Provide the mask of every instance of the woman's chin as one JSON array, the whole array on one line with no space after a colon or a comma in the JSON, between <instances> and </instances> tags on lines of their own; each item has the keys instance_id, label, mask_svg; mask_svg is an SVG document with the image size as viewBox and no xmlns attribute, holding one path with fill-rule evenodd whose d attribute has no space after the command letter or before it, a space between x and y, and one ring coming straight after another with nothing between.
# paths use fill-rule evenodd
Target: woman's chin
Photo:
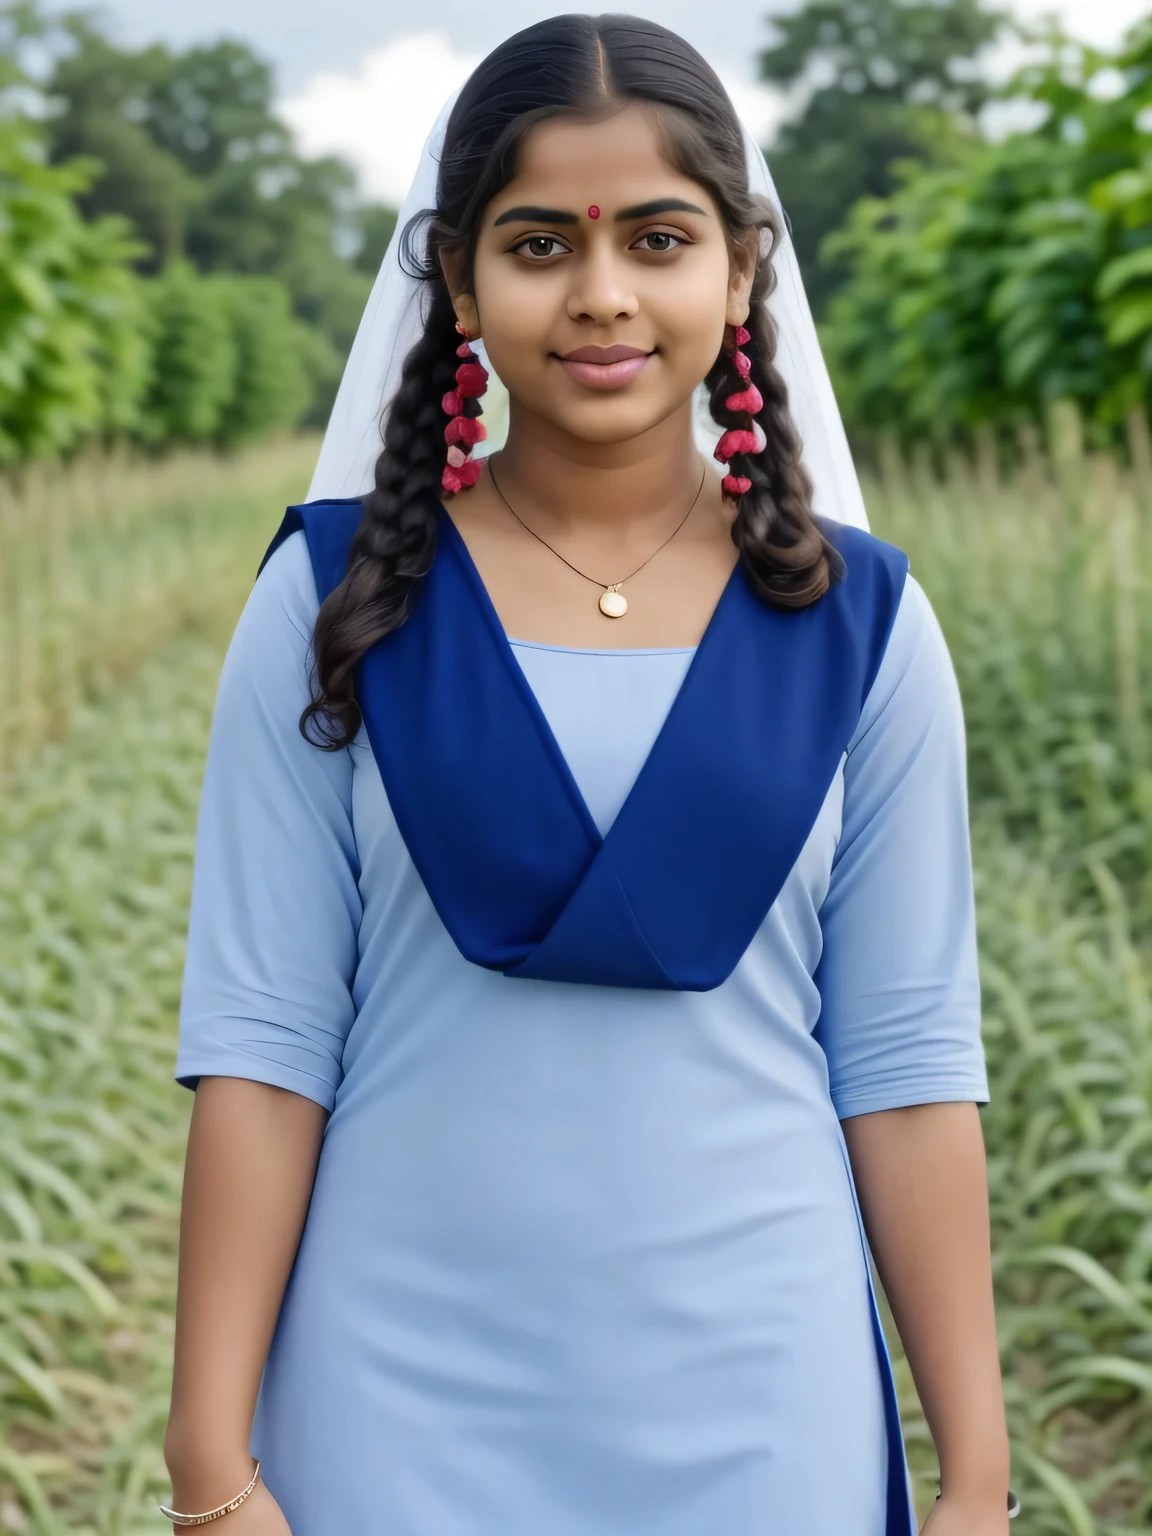
<instances>
[{"instance_id":1,"label":"woman's chin","mask_svg":"<svg viewBox=\"0 0 1152 1536\"><path fill-rule=\"evenodd\" d=\"M575 405L569 401L553 401L551 409L534 407L534 413L544 417L567 435L589 443L608 445L639 438L685 408L691 409L691 394L683 401L652 398L651 392L628 388L600 393Z\"/></svg>"}]
</instances>

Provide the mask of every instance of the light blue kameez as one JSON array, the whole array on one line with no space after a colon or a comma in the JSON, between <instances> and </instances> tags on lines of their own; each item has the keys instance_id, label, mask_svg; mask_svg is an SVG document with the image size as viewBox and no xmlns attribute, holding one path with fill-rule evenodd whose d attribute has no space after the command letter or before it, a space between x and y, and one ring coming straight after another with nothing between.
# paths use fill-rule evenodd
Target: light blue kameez
<instances>
[{"instance_id":1,"label":"light blue kameez","mask_svg":"<svg viewBox=\"0 0 1152 1536\"><path fill-rule=\"evenodd\" d=\"M192 1088L202 1074L252 1078L304 1094L330 1109L308 1217L262 1381L250 1447L295 1536L884 1536L887 1450L866 1260L839 1118L921 1102L988 1099L981 1045L962 713L953 668L929 600L909 574L880 670L816 825L759 933L729 979L711 992L653 991L507 978L463 960L435 912L398 832L365 733L341 753L322 753L299 736L317 597L304 537L297 532L269 560L242 615L221 679L201 809L176 1079ZM612 823L687 671L691 650L587 651L516 642L513 647L602 834Z\"/></svg>"}]
</instances>

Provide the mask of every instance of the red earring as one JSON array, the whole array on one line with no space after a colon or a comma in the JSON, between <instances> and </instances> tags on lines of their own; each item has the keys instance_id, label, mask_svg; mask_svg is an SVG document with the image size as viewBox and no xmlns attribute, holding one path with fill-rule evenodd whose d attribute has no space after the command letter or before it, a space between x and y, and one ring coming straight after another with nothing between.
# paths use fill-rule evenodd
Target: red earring
<instances>
[{"instance_id":1,"label":"red earring","mask_svg":"<svg viewBox=\"0 0 1152 1536\"><path fill-rule=\"evenodd\" d=\"M455 323L455 328L458 333L467 338L469 334L466 328L459 319Z\"/></svg>"},{"instance_id":2,"label":"red earring","mask_svg":"<svg viewBox=\"0 0 1152 1536\"><path fill-rule=\"evenodd\" d=\"M480 410L478 399L486 392L489 374L472 350L469 342L465 341L455 352L462 360L456 371L456 387L442 397L442 408L450 418L443 434L448 445L447 462L442 474L441 487L445 493L452 494L477 483L482 465L469 457L472 446L486 438L486 429L478 417ZM467 400L476 400L475 415L466 415L465 410ZM458 320L455 327L461 334L468 335Z\"/></svg>"}]
</instances>

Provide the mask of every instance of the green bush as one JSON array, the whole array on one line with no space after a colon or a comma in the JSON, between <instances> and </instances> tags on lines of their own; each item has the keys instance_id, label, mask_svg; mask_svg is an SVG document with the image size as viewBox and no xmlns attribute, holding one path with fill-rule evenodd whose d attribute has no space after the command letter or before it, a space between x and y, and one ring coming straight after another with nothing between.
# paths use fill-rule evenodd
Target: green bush
<instances>
[{"instance_id":1,"label":"green bush","mask_svg":"<svg viewBox=\"0 0 1152 1536\"><path fill-rule=\"evenodd\" d=\"M233 339L235 364L232 396L216 435L226 445L258 438L272 431L294 426L307 410L313 395L313 353L307 328L293 316L288 290L275 279L256 277L213 279L223 297Z\"/></svg>"},{"instance_id":2,"label":"green bush","mask_svg":"<svg viewBox=\"0 0 1152 1536\"><path fill-rule=\"evenodd\" d=\"M214 439L234 398L238 363L237 349L224 287L203 279L189 263L178 260L145 286L156 332L153 381L142 421L142 435L149 441L205 442Z\"/></svg>"},{"instance_id":3,"label":"green bush","mask_svg":"<svg viewBox=\"0 0 1152 1536\"><path fill-rule=\"evenodd\" d=\"M144 411L140 435L149 442L211 442L229 446L297 425L308 409L320 381L334 366L326 341L293 315L288 290L275 278L245 276L202 276L188 262L178 261L144 284L152 317L155 350L151 390Z\"/></svg>"},{"instance_id":4,"label":"green bush","mask_svg":"<svg viewBox=\"0 0 1152 1536\"><path fill-rule=\"evenodd\" d=\"M0 122L0 462L67 452L92 435L132 428L148 376L147 318L131 263L139 250L125 221L110 216L86 225L77 211L75 196L93 179L95 165L80 160L60 167L45 164L37 137L25 123Z\"/></svg>"},{"instance_id":5,"label":"green bush","mask_svg":"<svg viewBox=\"0 0 1152 1536\"><path fill-rule=\"evenodd\" d=\"M1152 886L1148 873L1152 835L1152 701L1147 660L1152 644L1152 453L1143 419L1130 421L1132 471L1107 455L1082 453L1071 410L1053 412L1051 462L1026 442L1010 478L999 474L989 438L974 463L955 453L944 477L888 451L881 476L865 479L873 530L906 549L944 629L964 704L983 1012L992 1102L981 1112L987 1149L1000 1340L1013 1453L1013 1484L1023 1499L1022 1530L1033 1536L1135 1536L1152 1528ZM934 1462L906 1369L901 1368L910 1445L925 1513L935 1492Z\"/></svg>"},{"instance_id":6,"label":"green bush","mask_svg":"<svg viewBox=\"0 0 1152 1536\"><path fill-rule=\"evenodd\" d=\"M824 339L846 417L854 426L899 428L908 433L967 428L978 422L1038 420L1055 399L1077 401L1096 438L1112 436L1132 407L1152 400L1152 24L1144 25L1115 60L1069 44L1019 78L1016 89L1047 115L1039 130L1011 136L1000 144L952 145L943 166L904 165L901 188L890 198L862 200L826 248L851 274L830 309Z\"/></svg>"}]
</instances>

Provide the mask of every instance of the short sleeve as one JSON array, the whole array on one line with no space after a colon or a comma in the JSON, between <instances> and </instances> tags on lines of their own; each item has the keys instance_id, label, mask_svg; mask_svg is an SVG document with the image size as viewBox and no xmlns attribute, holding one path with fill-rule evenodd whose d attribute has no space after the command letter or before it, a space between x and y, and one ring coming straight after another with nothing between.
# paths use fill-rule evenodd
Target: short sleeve
<instances>
[{"instance_id":1,"label":"short sleeve","mask_svg":"<svg viewBox=\"0 0 1152 1536\"><path fill-rule=\"evenodd\" d=\"M938 620L923 590L909 573L881 665L846 753L842 829L820 918L824 944L815 977L822 1005L815 1033L827 1056L832 1100L840 1118L919 1103L968 1100L987 1103L988 1088L980 1028L981 1011L968 811L964 721L957 679Z\"/></svg>"},{"instance_id":2,"label":"short sleeve","mask_svg":"<svg viewBox=\"0 0 1152 1536\"><path fill-rule=\"evenodd\" d=\"M254 585L225 658L214 711L198 824L175 1078L193 1090L203 1074L255 1079L300 1093L331 1109L340 1080L343 1045L354 1017L353 991L361 914L358 864L351 812L351 753L319 750L300 734L299 718L309 698L312 629L318 605L304 534L296 532L274 553Z\"/></svg>"}]
</instances>

